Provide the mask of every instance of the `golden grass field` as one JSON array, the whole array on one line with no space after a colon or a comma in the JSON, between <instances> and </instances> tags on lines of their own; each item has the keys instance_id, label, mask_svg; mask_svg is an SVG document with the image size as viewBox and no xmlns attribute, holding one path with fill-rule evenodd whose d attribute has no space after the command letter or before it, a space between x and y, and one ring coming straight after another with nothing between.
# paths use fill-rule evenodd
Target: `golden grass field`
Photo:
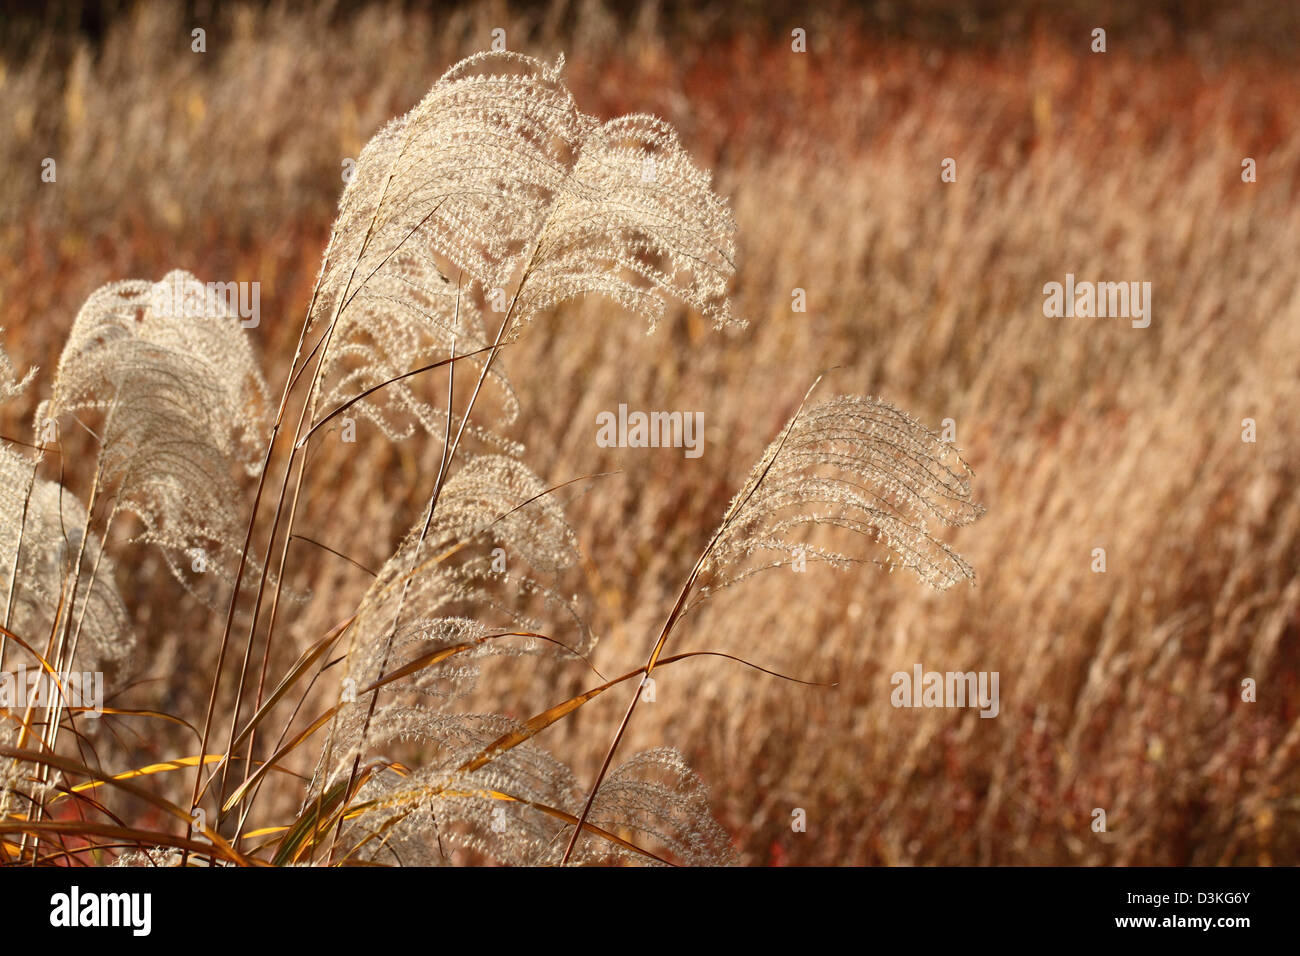
<instances>
[{"instance_id":1,"label":"golden grass field","mask_svg":"<svg viewBox=\"0 0 1300 956\"><path fill-rule=\"evenodd\" d=\"M598 117L646 111L667 119L731 205L739 227L735 307L750 327L720 334L687 309L672 310L656 332L597 299L557 309L501 354L523 408L512 433L547 482L618 469L564 499L586 558L583 595L602 672L619 673L641 663L683 579L750 467L824 369L822 394L861 393L888 399L935 429L951 418L986 516L943 537L977 569L978 585L934 593L904 573L781 570L708 604L683 632L677 650L715 649L829 688L793 684L715 657L680 664L659 675L656 701L641 708L624 747L677 745L709 786L713 809L747 864L1295 864L1300 855L1300 264L1300 144L1296 55L1193 23L1130 22L1109 32L1107 53L1089 51L1090 17L1031 18L1000 42L947 42L888 32L844 14L752 18L744 6L668 16L649 4L620 18L595 3L528 6L482 3L431 15L381 3L325 13L241 4L206 17L207 53L190 52L189 20L163 3L128 7L95 44L67 33L10 50L0 65L0 325L16 364L52 369L80 303L102 283L187 269L202 278L261 282L262 324L249 334L278 395L342 187L340 168L385 121L409 108L447 67L504 28L510 47L548 59L563 51L570 89ZM301 532L376 567L418 516L440 449L416 441L394 444L362 426L357 444L322 443L303 508ZM136 682L119 700L201 721L222 622L190 603L142 549L117 582L137 618ZM334 624L366 586L364 573L320 549L295 546L291 583L316 595L287 619L274 670ZM889 675L920 662L929 670L999 671L1002 709L989 721L966 709L894 709ZM596 414L619 406L704 411L705 453L597 447ZM476 694L521 718L588 686L581 667L506 658L488 669ZM1152 322L1043 316L1043 284L1065 278L1151 282ZM590 783L623 710L602 699L544 737ZM122 769L194 750L184 732L123 723ZM0 411L0 435L28 436L39 387ZM68 484L84 493L89 478L67 454ZM790 51L793 26L808 29L808 52ZM40 182L45 156L57 158L57 183ZM1242 158L1255 159L1258 182L1242 182ZM793 809L806 810L807 832L791 831ZM806 291L807 312L791 311L793 289ZM947 157L956 159L956 183L939 179ZM1093 549L1105 548L1107 572L1093 572ZM1106 810L1107 832L1092 831L1094 808ZM1242 701L1244 678L1257 682L1257 700Z\"/></svg>"}]
</instances>

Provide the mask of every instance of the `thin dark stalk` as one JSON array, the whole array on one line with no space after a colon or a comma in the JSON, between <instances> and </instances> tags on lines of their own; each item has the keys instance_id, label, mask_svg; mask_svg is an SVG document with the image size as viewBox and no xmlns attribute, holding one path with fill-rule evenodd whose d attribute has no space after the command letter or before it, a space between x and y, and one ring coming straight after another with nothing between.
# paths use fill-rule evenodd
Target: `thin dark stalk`
<instances>
[{"instance_id":1,"label":"thin dark stalk","mask_svg":"<svg viewBox=\"0 0 1300 956\"><path fill-rule=\"evenodd\" d=\"M377 577L377 572L340 551L314 539L300 534L295 533L291 536L295 539L304 541L345 560L349 563L373 577Z\"/></svg>"},{"instance_id":2,"label":"thin dark stalk","mask_svg":"<svg viewBox=\"0 0 1300 956\"><path fill-rule=\"evenodd\" d=\"M771 459L745 495L737 501L700 555L685 582L645 665L643 682L650 677L675 625L680 618L688 598L709 555L723 534L764 481L778 457L808 399L821 380L820 374L807 391L795 414L789 422ZM638 685L612 742L607 750L600 770L591 788L561 861L561 865L568 864L600 787L603 782L641 696L642 688Z\"/></svg>"},{"instance_id":3,"label":"thin dark stalk","mask_svg":"<svg viewBox=\"0 0 1300 956\"><path fill-rule=\"evenodd\" d=\"M191 803L192 808L197 804L202 786L203 772L203 756L206 754L218 692L245 569L275 444L279 434L290 393L297 380L295 372L311 322L311 318L319 293L321 279L318 277L299 335L294 356L268 440L236 572L223 630L218 657L209 696L199 750L200 758L196 766ZM326 253L327 262L332 251L335 239L332 235ZM181 865L185 865L189 850L183 850Z\"/></svg>"}]
</instances>

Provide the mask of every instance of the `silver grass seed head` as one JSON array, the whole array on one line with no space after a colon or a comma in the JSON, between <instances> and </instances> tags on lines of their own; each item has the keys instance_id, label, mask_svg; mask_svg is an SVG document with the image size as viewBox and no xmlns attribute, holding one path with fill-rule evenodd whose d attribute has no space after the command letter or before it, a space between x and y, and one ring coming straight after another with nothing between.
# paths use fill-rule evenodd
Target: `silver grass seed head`
<instances>
[{"instance_id":1,"label":"silver grass seed head","mask_svg":"<svg viewBox=\"0 0 1300 956\"><path fill-rule=\"evenodd\" d=\"M232 463L251 476L260 470L260 446L267 433L268 391L237 313L191 274L177 270L155 283L137 280L111 283L92 294L79 312L58 363L51 398L38 414L51 420L93 411L103 416L100 456L103 481L116 487L117 507L135 513L145 527L140 539L159 546L176 577L195 590L191 567L229 581L243 542L239 513L241 494L231 470Z\"/></svg>"},{"instance_id":2,"label":"silver grass seed head","mask_svg":"<svg viewBox=\"0 0 1300 956\"><path fill-rule=\"evenodd\" d=\"M972 499L969 468L949 444L889 403L868 397L842 396L802 410L771 443L732 502L719 535L704 564L704 571L717 573L736 568L761 551L787 556L801 548L807 559L847 566L855 558L806 544L802 539L816 525L836 527L882 544L899 565L915 572L924 583L941 590L959 581L975 579L972 567L929 531L929 521L955 526L971 523L984 512ZM784 557L767 566L789 564Z\"/></svg>"}]
</instances>

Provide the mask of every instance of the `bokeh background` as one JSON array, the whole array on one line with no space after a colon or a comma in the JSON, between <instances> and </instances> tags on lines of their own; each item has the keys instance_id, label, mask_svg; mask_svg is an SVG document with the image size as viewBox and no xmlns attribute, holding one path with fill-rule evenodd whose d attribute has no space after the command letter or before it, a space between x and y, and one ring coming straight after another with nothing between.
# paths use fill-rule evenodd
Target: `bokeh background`
<instances>
[{"instance_id":1,"label":"bokeh background","mask_svg":"<svg viewBox=\"0 0 1300 956\"><path fill-rule=\"evenodd\" d=\"M543 318L502 359L523 404L513 435L528 444L527 462L550 482L619 468L567 502L587 559L582 582L601 670L616 674L641 663L682 581L744 476L819 372L834 366L822 390L883 396L935 428L950 417L987 516L945 538L978 569L978 586L934 594L903 573L782 572L711 603L683 629L677 649L717 649L834 689L795 685L713 658L660 671L656 703L640 708L626 748L675 744L710 786L714 809L748 864L1294 864L1300 847L1300 388L1299 11L1284 4L880 3L780 11L767 4L549 2L528 5L58 3L5 9L0 35L0 320L14 362L52 369L79 304L102 283L188 269L203 279L261 282L262 325L251 333L277 395L335 212L343 165L385 121L411 107L446 68L505 30L509 48L552 59L561 51L578 105L602 118L636 110L668 119L732 205L739 227L735 301L749 328L720 335L688 310L671 311L654 335L607 303L587 302ZM376 567L418 515L438 450L414 440L396 446L363 430L357 445L321 449L301 531ZM118 582L138 621L135 682L118 701L201 719L220 629L141 551ZM294 578L317 596L292 615L278 668L341 617L366 585L365 573L315 548L295 549ZM892 708L889 676L920 661L927 669L999 671L1001 713ZM594 416L618 407L704 411L706 451L598 449ZM1152 282L1154 321L1044 318L1042 286L1071 272L1081 279ZM524 717L591 682L580 666L511 661L489 672L480 691L504 711ZM623 708L611 696L544 736L589 782ZM131 766L193 750L184 734L137 725L119 730ZM26 436L48 379L0 412L0 434ZM57 183L40 182L42 158L57 159ZM1107 29L1107 52L1090 51L1092 28ZM206 29L206 53L190 52L193 28ZM807 53L791 51L793 28L807 30ZM806 290L807 313L791 311L793 289ZM806 810L807 832L791 831L793 809ZM1257 182L1242 182L1243 158L1255 159ZM1107 572L1093 572L1093 548L1105 548ZM956 183L939 179L947 157L956 159ZM1107 832L1092 831L1094 808L1106 810ZM1257 682L1257 701L1242 701L1243 679ZM86 486L70 455L69 484Z\"/></svg>"}]
</instances>

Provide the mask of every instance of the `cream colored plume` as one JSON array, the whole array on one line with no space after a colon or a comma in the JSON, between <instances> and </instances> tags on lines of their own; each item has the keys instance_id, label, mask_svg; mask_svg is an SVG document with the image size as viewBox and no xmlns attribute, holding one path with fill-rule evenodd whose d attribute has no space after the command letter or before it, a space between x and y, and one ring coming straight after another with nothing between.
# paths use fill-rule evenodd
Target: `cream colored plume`
<instances>
[{"instance_id":1,"label":"cream colored plume","mask_svg":"<svg viewBox=\"0 0 1300 956\"><path fill-rule=\"evenodd\" d=\"M127 281L108 284L92 294L78 314L58 364L51 399L38 413L38 418L58 421L63 429L88 411L99 412L101 482L116 489L116 508L135 513L145 527L141 539L160 547L177 578L198 593L210 593L211 575L229 580L243 542L242 497L235 471L257 474L259 446L267 434L267 390L237 313L191 274L174 270L159 282Z\"/></svg>"}]
</instances>

